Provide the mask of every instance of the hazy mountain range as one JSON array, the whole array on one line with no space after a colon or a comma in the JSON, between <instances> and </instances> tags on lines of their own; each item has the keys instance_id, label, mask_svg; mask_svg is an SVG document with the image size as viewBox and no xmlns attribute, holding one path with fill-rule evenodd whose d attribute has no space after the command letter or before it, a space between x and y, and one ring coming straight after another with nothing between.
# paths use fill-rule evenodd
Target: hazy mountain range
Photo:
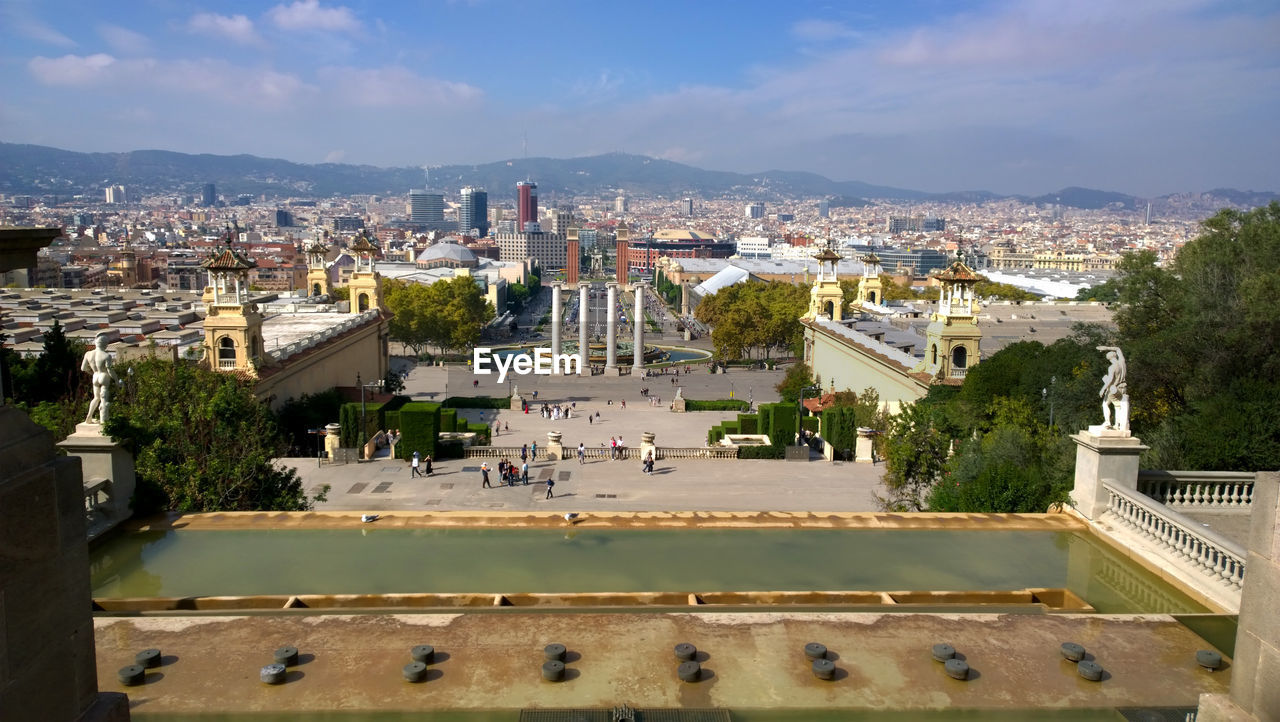
<instances>
[{"instance_id":1,"label":"hazy mountain range","mask_svg":"<svg viewBox=\"0 0 1280 722\"><path fill-rule=\"evenodd\" d=\"M1039 196L1005 196L981 190L937 193L875 185L858 181L837 181L809 172L772 170L749 174L708 170L661 159L617 153L570 159L526 158L469 166L453 165L430 168L429 180L422 167L387 168L336 163L302 164L248 155L225 156L144 150L121 153L83 153L33 145L0 143L0 193L68 196L83 194L101 197L103 187L119 184L139 193L190 193L198 196L204 183L213 182L222 196L244 193L282 197L370 194L399 195L424 186L454 195L461 186L486 187L494 203L513 193L517 180L536 180L544 206L557 195L611 199L618 193L672 197L731 198L768 201L828 197L836 207L862 205L869 199L979 203L1003 198L1086 209L1112 208L1138 210L1150 201L1162 207L1204 203L1209 207L1261 205L1280 198L1276 193L1223 189L1145 199L1121 193L1074 187Z\"/></svg>"}]
</instances>

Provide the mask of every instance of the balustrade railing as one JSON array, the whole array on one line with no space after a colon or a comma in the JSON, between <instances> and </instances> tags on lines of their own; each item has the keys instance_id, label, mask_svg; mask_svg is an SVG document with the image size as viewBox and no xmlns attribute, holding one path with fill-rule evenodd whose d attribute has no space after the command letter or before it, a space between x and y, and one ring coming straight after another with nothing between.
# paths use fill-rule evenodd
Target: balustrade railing
<instances>
[{"instance_id":1,"label":"balustrade railing","mask_svg":"<svg viewBox=\"0 0 1280 722\"><path fill-rule=\"evenodd\" d=\"M1246 550L1233 542L1143 495L1104 480L1102 485L1108 494L1107 514L1132 530L1168 549L1174 556L1190 563L1209 579L1238 591L1242 586L1245 569Z\"/></svg>"},{"instance_id":2,"label":"balustrade railing","mask_svg":"<svg viewBox=\"0 0 1280 722\"><path fill-rule=\"evenodd\" d=\"M1255 474L1251 472L1154 471L1143 471L1139 473L1137 488L1139 492L1171 508L1247 512L1252 502Z\"/></svg>"},{"instance_id":3,"label":"balustrade railing","mask_svg":"<svg viewBox=\"0 0 1280 722\"><path fill-rule=\"evenodd\" d=\"M739 450L735 447L657 447L656 460L737 460ZM642 460L639 447L624 447L613 452L607 447L586 447L583 454L587 460L607 459L624 460ZM521 447L472 446L464 449L464 458L506 458L514 460L519 458ZM564 460L575 460L577 456L577 446L564 446ZM546 461L546 451L544 447L539 447L535 460Z\"/></svg>"},{"instance_id":4,"label":"balustrade railing","mask_svg":"<svg viewBox=\"0 0 1280 722\"><path fill-rule=\"evenodd\" d=\"M464 447L464 458L497 459L506 458L513 461L519 461L522 447L473 446ZM536 452L529 451L529 461L546 460L546 449L540 446Z\"/></svg>"},{"instance_id":5,"label":"balustrade railing","mask_svg":"<svg viewBox=\"0 0 1280 722\"><path fill-rule=\"evenodd\" d=\"M737 460L739 450L735 447L692 447L684 448L658 447L657 458L674 460L687 459L704 459L719 460L730 459Z\"/></svg>"}]
</instances>

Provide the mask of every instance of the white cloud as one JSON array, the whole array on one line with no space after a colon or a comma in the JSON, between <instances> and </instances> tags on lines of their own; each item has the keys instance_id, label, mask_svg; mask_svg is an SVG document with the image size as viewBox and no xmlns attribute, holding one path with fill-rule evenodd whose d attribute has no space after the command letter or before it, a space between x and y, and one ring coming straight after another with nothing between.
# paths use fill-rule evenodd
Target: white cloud
<instances>
[{"instance_id":1,"label":"white cloud","mask_svg":"<svg viewBox=\"0 0 1280 722\"><path fill-rule=\"evenodd\" d=\"M29 38L45 44L61 47L73 47L77 45L75 41L35 16L30 7L31 3L23 0L4 0L0 5L0 25L6 26L11 34Z\"/></svg>"},{"instance_id":2,"label":"white cloud","mask_svg":"<svg viewBox=\"0 0 1280 722\"><path fill-rule=\"evenodd\" d=\"M34 76L41 82L48 85L87 85L97 82L106 76L106 71L116 64L116 58L108 54L101 53L87 56L67 55L57 58L35 57L29 63L29 67Z\"/></svg>"},{"instance_id":3,"label":"white cloud","mask_svg":"<svg viewBox=\"0 0 1280 722\"><path fill-rule=\"evenodd\" d=\"M244 15L238 14L231 16L226 16L213 13L199 13L190 18L187 24L187 29L191 32L229 39L240 44L256 44L261 40L256 31L253 22Z\"/></svg>"},{"instance_id":4,"label":"white cloud","mask_svg":"<svg viewBox=\"0 0 1280 722\"><path fill-rule=\"evenodd\" d=\"M790 31L793 37L803 41L814 42L828 42L838 40L845 40L859 37L856 32L841 22L831 20L815 19L807 19L798 21L792 25Z\"/></svg>"},{"instance_id":5,"label":"white cloud","mask_svg":"<svg viewBox=\"0 0 1280 722\"><path fill-rule=\"evenodd\" d=\"M317 78L334 97L343 98L354 105L364 107L402 107L427 105L440 106L456 106L478 100L484 95L481 90L471 85L421 76L402 66L389 66L380 68L326 67L317 71Z\"/></svg>"},{"instance_id":6,"label":"white cloud","mask_svg":"<svg viewBox=\"0 0 1280 722\"><path fill-rule=\"evenodd\" d=\"M115 24L104 23L98 26L97 31L100 37L117 53L128 55L147 53L150 45L148 38L142 34Z\"/></svg>"},{"instance_id":7,"label":"white cloud","mask_svg":"<svg viewBox=\"0 0 1280 722\"><path fill-rule=\"evenodd\" d=\"M324 158L324 162L329 163L340 163L346 158L346 150L336 149L328 152Z\"/></svg>"},{"instance_id":8,"label":"white cloud","mask_svg":"<svg viewBox=\"0 0 1280 722\"><path fill-rule=\"evenodd\" d=\"M362 25L349 8L344 6L322 7L318 0L296 0L291 5L277 5L267 12L267 15L277 27L285 30L302 31L310 30L333 31L357 31Z\"/></svg>"}]
</instances>

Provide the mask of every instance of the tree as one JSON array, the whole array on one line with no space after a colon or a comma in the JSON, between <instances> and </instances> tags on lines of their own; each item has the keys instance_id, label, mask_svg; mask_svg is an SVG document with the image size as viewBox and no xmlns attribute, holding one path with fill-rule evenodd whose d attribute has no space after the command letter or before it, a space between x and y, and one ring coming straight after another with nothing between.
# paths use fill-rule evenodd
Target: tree
<instances>
[{"instance_id":1,"label":"tree","mask_svg":"<svg viewBox=\"0 0 1280 722\"><path fill-rule=\"evenodd\" d=\"M760 281L748 281L723 288L716 293L703 299L694 313L698 320L712 327L711 338L717 357L724 360L735 360L758 355L768 359L774 350L787 349L794 351L799 346L802 335L799 320L807 304L808 293L806 289L786 283L771 283Z\"/></svg>"},{"instance_id":2,"label":"tree","mask_svg":"<svg viewBox=\"0 0 1280 722\"><path fill-rule=\"evenodd\" d=\"M1007 283L993 282L983 276L974 286L974 293L978 297L1012 301L1032 301L1039 300L1040 296Z\"/></svg>"},{"instance_id":3,"label":"tree","mask_svg":"<svg viewBox=\"0 0 1280 722\"><path fill-rule=\"evenodd\" d=\"M906 406L893 420L884 444L886 470L883 481L887 491L885 496L876 495L877 502L885 511L923 511L926 507L927 496L936 482L941 479L945 470L950 438L939 430L939 419L933 406L919 402Z\"/></svg>"},{"instance_id":4,"label":"tree","mask_svg":"<svg viewBox=\"0 0 1280 722\"><path fill-rule=\"evenodd\" d=\"M251 382L235 375L217 372L193 363L148 359L123 363L120 369L128 380L122 393L117 395L104 431L133 451L138 484L132 507L137 515L163 511L197 512L265 510L298 511L311 509L295 470L277 467L274 459L286 454L289 445L280 432L271 411L254 396Z\"/></svg>"},{"instance_id":5,"label":"tree","mask_svg":"<svg viewBox=\"0 0 1280 722\"><path fill-rule=\"evenodd\" d=\"M812 370L808 365L802 362L797 362L788 368L783 378L775 388L778 392L782 401L792 403L798 403L802 389L813 385Z\"/></svg>"}]
</instances>

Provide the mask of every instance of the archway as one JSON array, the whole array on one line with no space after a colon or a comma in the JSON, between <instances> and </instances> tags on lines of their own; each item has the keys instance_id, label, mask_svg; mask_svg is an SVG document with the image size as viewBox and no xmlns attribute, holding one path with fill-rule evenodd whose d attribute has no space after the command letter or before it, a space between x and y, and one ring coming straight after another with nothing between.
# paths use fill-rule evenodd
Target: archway
<instances>
[{"instance_id":1,"label":"archway","mask_svg":"<svg viewBox=\"0 0 1280 722\"><path fill-rule=\"evenodd\" d=\"M224 369L235 368L236 364L236 351L234 341L229 337L224 337L219 341L218 350L218 367Z\"/></svg>"},{"instance_id":2,"label":"archway","mask_svg":"<svg viewBox=\"0 0 1280 722\"><path fill-rule=\"evenodd\" d=\"M877 301L876 294L873 290L868 293L868 299L870 303L874 305L878 303Z\"/></svg>"},{"instance_id":3,"label":"archway","mask_svg":"<svg viewBox=\"0 0 1280 722\"><path fill-rule=\"evenodd\" d=\"M369 297L367 293L362 293L358 295L358 310L361 312L367 311L369 308Z\"/></svg>"},{"instance_id":4,"label":"archway","mask_svg":"<svg viewBox=\"0 0 1280 722\"><path fill-rule=\"evenodd\" d=\"M963 369L967 367L967 349L963 346L956 346L952 352L952 367L955 369Z\"/></svg>"},{"instance_id":5,"label":"archway","mask_svg":"<svg viewBox=\"0 0 1280 722\"><path fill-rule=\"evenodd\" d=\"M827 301L824 305L825 313L828 317L834 319L834 303L831 301Z\"/></svg>"},{"instance_id":6,"label":"archway","mask_svg":"<svg viewBox=\"0 0 1280 722\"><path fill-rule=\"evenodd\" d=\"M933 344L931 347L931 365L936 365L938 362L938 352L937 345Z\"/></svg>"},{"instance_id":7,"label":"archway","mask_svg":"<svg viewBox=\"0 0 1280 722\"><path fill-rule=\"evenodd\" d=\"M312 288L312 296L317 296L321 295L322 290L321 288L321 284L315 283Z\"/></svg>"}]
</instances>

